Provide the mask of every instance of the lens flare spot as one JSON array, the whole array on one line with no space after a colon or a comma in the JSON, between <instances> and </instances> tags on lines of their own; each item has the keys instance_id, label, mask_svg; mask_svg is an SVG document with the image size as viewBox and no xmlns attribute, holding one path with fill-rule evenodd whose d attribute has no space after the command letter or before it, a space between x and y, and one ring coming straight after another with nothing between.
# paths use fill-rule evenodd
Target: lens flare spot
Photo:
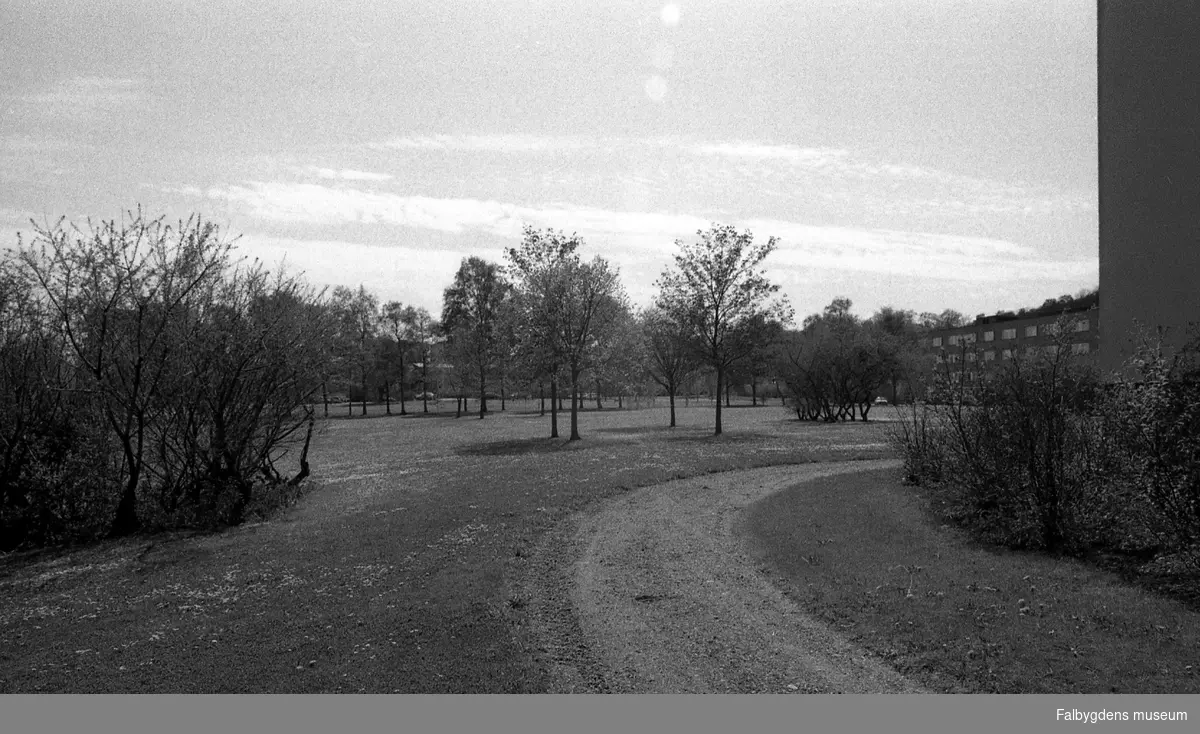
<instances>
[{"instance_id":1,"label":"lens flare spot","mask_svg":"<svg viewBox=\"0 0 1200 734\"><path fill-rule=\"evenodd\" d=\"M667 82L662 76L654 75L649 78L645 84L645 92L648 98L657 103L662 101L667 91Z\"/></svg>"},{"instance_id":2,"label":"lens flare spot","mask_svg":"<svg viewBox=\"0 0 1200 734\"><path fill-rule=\"evenodd\" d=\"M669 26L673 26L677 25L680 19L680 10L677 4L671 3L664 6L661 11L661 19L664 25Z\"/></svg>"}]
</instances>

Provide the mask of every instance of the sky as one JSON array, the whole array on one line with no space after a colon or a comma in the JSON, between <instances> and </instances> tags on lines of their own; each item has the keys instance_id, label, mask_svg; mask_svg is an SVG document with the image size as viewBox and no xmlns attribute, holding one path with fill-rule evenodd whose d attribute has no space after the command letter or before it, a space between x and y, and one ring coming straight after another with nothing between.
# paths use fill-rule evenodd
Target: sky
<instances>
[{"instance_id":1,"label":"sky","mask_svg":"<svg viewBox=\"0 0 1200 734\"><path fill-rule=\"evenodd\" d=\"M1098 283L1096 79L1096 20L1094 0L833 0L779 1L497 0L340 2L0 0L0 246L11 246L37 222L113 220L134 207L175 220L196 213L218 224L242 255L303 272L312 283L368 288L380 297L440 312L442 292L466 255L500 261L526 225L582 235L584 256L601 255L617 266L633 305L649 305L678 245L714 223L730 224L778 244L763 265L802 318L844 295L864 317L884 305L923 311L959 310L969 315L1030 306Z\"/></svg>"}]
</instances>

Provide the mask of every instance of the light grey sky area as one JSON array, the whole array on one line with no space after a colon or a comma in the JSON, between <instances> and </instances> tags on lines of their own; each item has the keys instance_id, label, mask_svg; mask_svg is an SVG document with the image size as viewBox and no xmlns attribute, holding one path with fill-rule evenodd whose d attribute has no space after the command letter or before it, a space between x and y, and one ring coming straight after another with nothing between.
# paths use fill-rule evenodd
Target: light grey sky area
<instances>
[{"instance_id":1,"label":"light grey sky area","mask_svg":"<svg viewBox=\"0 0 1200 734\"><path fill-rule=\"evenodd\" d=\"M844 294L864 316L880 306L979 313L1032 305L1097 283L1096 12L1093 0L811 0L807 2L506 0L297 2L0 0L0 245L12 246L29 221L111 219L136 206L173 219L197 212L239 237L240 253L303 271L316 284L364 285L383 297L440 311L441 294L464 255L477 254L498 261L526 224L575 232L618 267L634 303L647 305L679 239L719 221L780 241L766 265L802 317Z\"/></svg>"}]
</instances>

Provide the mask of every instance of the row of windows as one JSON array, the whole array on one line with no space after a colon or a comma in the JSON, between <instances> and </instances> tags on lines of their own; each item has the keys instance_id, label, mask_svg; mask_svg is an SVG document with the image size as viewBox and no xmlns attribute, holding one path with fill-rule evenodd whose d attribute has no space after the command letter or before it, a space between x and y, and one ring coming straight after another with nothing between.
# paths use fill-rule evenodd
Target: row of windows
<instances>
[{"instance_id":1,"label":"row of windows","mask_svg":"<svg viewBox=\"0 0 1200 734\"><path fill-rule=\"evenodd\" d=\"M952 346L957 346L961 344L975 344L977 334L971 333L958 335L952 335L947 338L947 345ZM1059 323L1048 323L1040 326L1041 333L1045 335L1056 335L1059 330ZM1017 329L1013 328L1001 329L1000 340L1012 340L1017 338ZM1090 321L1085 319L1075 322L1074 332L1085 332L1090 330ZM1030 325L1023 328L1024 337L1035 337L1039 335L1039 325ZM995 341L995 330L983 331L983 342L989 342ZM931 342L934 347L944 346L942 337L933 337Z\"/></svg>"},{"instance_id":2,"label":"row of windows","mask_svg":"<svg viewBox=\"0 0 1200 734\"><path fill-rule=\"evenodd\" d=\"M1028 347L1024 350L1024 354L1029 357L1034 356L1040 352L1051 355L1055 354L1058 347L1054 345L1036 347ZM1076 354L1086 354L1090 352L1090 345L1086 342L1071 344L1071 353ZM1007 348L1000 350L1001 360L1013 359L1019 350ZM982 352L982 360L986 362L996 361L997 353L994 349ZM944 358L951 363L960 363L963 359L963 355L952 353ZM967 362L975 362L979 358L975 352L969 352L964 355ZM939 363L943 361L943 357L939 355L935 360Z\"/></svg>"}]
</instances>

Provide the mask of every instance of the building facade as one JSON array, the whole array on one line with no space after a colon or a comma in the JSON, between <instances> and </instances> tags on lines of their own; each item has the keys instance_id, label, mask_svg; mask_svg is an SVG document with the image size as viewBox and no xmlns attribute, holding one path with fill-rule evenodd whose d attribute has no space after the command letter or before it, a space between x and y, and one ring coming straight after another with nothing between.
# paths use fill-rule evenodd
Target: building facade
<instances>
[{"instance_id":1,"label":"building facade","mask_svg":"<svg viewBox=\"0 0 1200 734\"><path fill-rule=\"evenodd\" d=\"M1197 129L1200 124L1200 42L1200 15L1193 4L1174 0L1098 0L1099 269L1105 337L1101 366L1107 373L1120 368L1136 346L1142 328L1154 333L1161 329L1167 349L1184 343L1200 317L1200 161Z\"/></svg>"},{"instance_id":2,"label":"building facade","mask_svg":"<svg viewBox=\"0 0 1200 734\"><path fill-rule=\"evenodd\" d=\"M967 381L974 381L1020 357L1033 357L1043 350L1055 349L1064 341L1073 354L1095 362L1100 354L1100 320L1099 297L1094 295L1060 309L1044 308L1025 314L1004 313L979 317L970 325L954 328L931 330L919 338L922 379L926 384L933 373L948 370L955 373L966 372ZM1064 328L1071 332L1064 337L1060 331Z\"/></svg>"}]
</instances>

